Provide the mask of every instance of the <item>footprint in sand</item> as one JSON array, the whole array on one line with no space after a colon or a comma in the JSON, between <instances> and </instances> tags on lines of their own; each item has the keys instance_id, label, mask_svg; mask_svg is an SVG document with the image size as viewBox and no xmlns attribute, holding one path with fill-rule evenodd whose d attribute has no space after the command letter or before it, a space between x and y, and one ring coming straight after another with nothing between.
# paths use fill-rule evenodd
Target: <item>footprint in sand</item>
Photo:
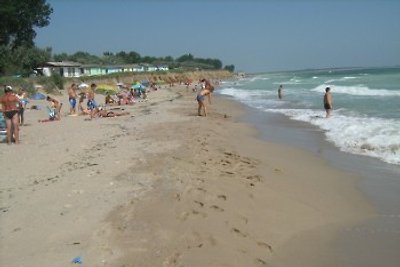
<instances>
[{"instance_id":1,"label":"footprint in sand","mask_svg":"<svg viewBox=\"0 0 400 267\"><path fill-rule=\"evenodd\" d=\"M200 207L203 207L204 205L205 204L199 201L195 200L194 203L198 204Z\"/></svg>"},{"instance_id":2,"label":"footprint in sand","mask_svg":"<svg viewBox=\"0 0 400 267\"><path fill-rule=\"evenodd\" d=\"M192 214L197 215L199 215L203 217L204 218L208 217L207 216L207 214L203 212L200 212L196 210L192 210Z\"/></svg>"},{"instance_id":3,"label":"footprint in sand","mask_svg":"<svg viewBox=\"0 0 400 267\"><path fill-rule=\"evenodd\" d=\"M258 258L254 260L256 261L255 262L260 265L267 265L267 262L259 258Z\"/></svg>"},{"instance_id":4,"label":"footprint in sand","mask_svg":"<svg viewBox=\"0 0 400 267\"><path fill-rule=\"evenodd\" d=\"M249 180L256 182L261 182L261 176L257 175L250 175L252 176L247 176L246 179Z\"/></svg>"},{"instance_id":5,"label":"footprint in sand","mask_svg":"<svg viewBox=\"0 0 400 267\"><path fill-rule=\"evenodd\" d=\"M244 238L247 237L247 234L243 233L243 232L236 228L232 228L231 231L236 234L239 235L239 236Z\"/></svg>"},{"instance_id":6,"label":"footprint in sand","mask_svg":"<svg viewBox=\"0 0 400 267\"><path fill-rule=\"evenodd\" d=\"M196 189L199 191L201 191L205 193L207 192L207 190L203 188L200 187Z\"/></svg>"},{"instance_id":7,"label":"footprint in sand","mask_svg":"<svg viewBox=\"0 0 400 267\"><path fill-rule=\"evenodd\" d=\"M164 261L162 266L165 267L173 266L177 266L178 263L180 259L181 255L181 254L177 252L175 253L171 256L169 257L165 260Z\"/></svg>"},{"instance_id":8,"label":"footprint in sand","mask_svg":"<svg viewBox=\"0 0 400 267\"><path fill-rule=\"evenodd\" d=\"M257 242L258 247L259 246L267 249L272 253L272 246L264 242Z\"/></svg>"},{"instance_id":9,"label":"footprint in sand","mask_svg":"<svg viewBox=\"0 0 400 267\"><path fill-rule=\"evenodd\" d=\"M213 205L209 207L219 212L223 212L224 210L224 209L216 205Z\"/></svg>"},{"instance_id":10,"label":"footprint in sand","mask_svg":"<svg viewBox=\"0 0 400 267\"><path fill-rule=\"evenodd\" d=\"M218 198L223 200L227 200L227 196L225 195L221 195L223 194L217 196Z\"/></svg>"}]
</instances>

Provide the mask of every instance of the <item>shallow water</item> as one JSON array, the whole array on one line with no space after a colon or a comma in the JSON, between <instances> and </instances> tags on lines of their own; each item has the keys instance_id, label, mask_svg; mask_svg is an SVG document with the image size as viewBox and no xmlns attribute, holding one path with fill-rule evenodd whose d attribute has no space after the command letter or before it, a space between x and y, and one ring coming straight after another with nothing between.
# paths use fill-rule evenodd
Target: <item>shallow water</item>
<instances>
[{"instance_id":1,"label":"shallow water","mask_svg":"<svg viewBox=\"0 0 400 267\"><path fill-rule=\"evenodd\" d=\"M378 69L348 69L316 70L258 74L236 81L225 82L219 90L220 94L230 96L250 107L258 109L263 112L283 114L294 121L302 121L315 126L323 131L327 140L345 152L377 158L388 163L400 165L400 114L399 110L400 96L400 68L380 68ZM331 89L334 109L332 117L328 120L324 119L325 115L322 104L322 100L325 89L328 85ZM279 84L283 85L283 100L278 99L277 91Z\"/></svg>"},{"instance_id":2,"label":"shallow water","mask_svg":"<svg viewBox=\"0 0 400 267\"><path fill-rule=\"evenodd\" d=\"M269 113L253 108L248 108L245 120L253 124L260 130L262 139L272 142L286 144L305 149L326 160L334 167L351 172L361 177L357 186L372 204L376 208L377 216L362 224L341 230L330 254L335 260L332 266L353 267L377 266L394 267L399 266L400 260L400 221L400 166L386 163L374 158L347 153L341 151L331 143L325 140L324 132L319 128L304 122L293 121L281 114Z\"/></svg>"}]
</instances>

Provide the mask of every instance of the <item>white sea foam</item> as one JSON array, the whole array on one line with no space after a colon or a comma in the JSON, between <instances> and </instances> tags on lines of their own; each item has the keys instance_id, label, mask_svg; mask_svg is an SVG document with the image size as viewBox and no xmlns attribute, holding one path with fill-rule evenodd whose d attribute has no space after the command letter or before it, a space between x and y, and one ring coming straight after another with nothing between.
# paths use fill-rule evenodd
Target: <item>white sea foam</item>
<instances>
[{"instance_id":1,"label":"white sea foam","mask_svg":"<svg viewBox=\"0 0 400 267\"><path fill-rule=\"evenodd\" d=\"M357 77L347 76L349 77L344 77L336 79L332 79L325 82L325 83L329 83L328 84L330 83L337 82L345 81L353 79L357 79Z\"/></svg>"},{"instance_id":2,"label":"white sea foam","mask_svg":"<svg viewBox=\"0 0 400 267\"><path fill-rule=\"evenodd\" d=\"M268 80L271 78L267 77L255 76L253 77L243 78L247 81L252 82L260 80Z\"/></svg>"},{"instance_id":3,"label":"white sea foam","mask_svg":"<svg viewBox=\"0 0 400 267\"><path fill-rule=\"evenodd\" d=\"M328 119L324 118L325 114L323 112L310 109L264 109L265 111L284 114L293 119L310 123L324 130L328 140L332 142L343 151L355 154L364 155L378 158L386 162L394 164L400 164L400 121L393 119L352 117L340 115L340 111L335 111L335 115Z\"/></svg>"},{"instance_id":4,"label":"white sea foam","mask_svg":"<svg viewBox=\"0 0 400 267\"><path fill-rule=\"evenodd\" d=\"M275 99L276 92L272 91L264 90L249 90L239 89L231 87L227 87L222 89L218 91L219 94L231 96L241 102L245 103L250 106L255 108L276 107L280 107L284 105L286 101ZM267 99L273 94L274 98Z\"/></svg>"},{"instance_id":5,"label":"white sea foam","mask_svg":"<svg viewBox=\"0 0 400 267\"><path fill-rule=\"evenodd\" d=\"M263 97L270 95L275 95L275 92L270 91L266 90L251 90L239 89L231 87L226 87L228 88L223 88L219 90L220 94L232 96L237 99L242 101L255 100L258 98Z\"/></svg>"},{"instance_id":6,"label":"white sea foam","mask_svg":"<svg viewBox=\"0 0 400 267\"><path fill-rule=\"evenodd\" d=\"M363 96L400 96L400 90L375 89L371 89L366 86L362 85L344 86L338 86L326 84L323 84L318 86L313 89L311 89L311 91L324 93L326 87L331 87L331 91L334 93L345 94Z\"/></svg>"}]
</instances>

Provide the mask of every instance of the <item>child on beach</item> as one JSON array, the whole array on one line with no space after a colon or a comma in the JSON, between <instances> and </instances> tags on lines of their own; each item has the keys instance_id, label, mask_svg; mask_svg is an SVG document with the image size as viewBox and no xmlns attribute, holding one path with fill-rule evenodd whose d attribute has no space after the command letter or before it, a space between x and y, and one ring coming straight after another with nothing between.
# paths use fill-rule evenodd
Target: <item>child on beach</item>
<instances>
[{"instance_id":1,"label":"child on beach","mask_svg":"<svg viewBox=\"0 0 400 267\"><path fill-rule=\"evenodd\" d=\"M23 125L24 123L24 111L28 102L26 90L23 88L21 88L16 96L18 97L20 101L19 114L19 121L20 125Z\"/></svg>"}]
</instances>

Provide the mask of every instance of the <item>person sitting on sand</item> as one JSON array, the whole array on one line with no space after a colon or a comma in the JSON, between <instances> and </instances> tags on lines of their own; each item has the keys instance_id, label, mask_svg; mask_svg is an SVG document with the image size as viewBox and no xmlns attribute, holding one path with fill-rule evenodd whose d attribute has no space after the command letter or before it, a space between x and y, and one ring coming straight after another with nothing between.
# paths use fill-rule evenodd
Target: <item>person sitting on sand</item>
<instances>
[{"instance_id":1,"label":"person sitting on sand","mask_svg":"<svg viewBox=\"0 0 400 267\"><path fill-rule=\"evenodd\" d=\"M51 102L51 109L55 110L54 111L55 117L58 121L59 120L61 119L61 113L62 103L58 100L52 97L48 96L46 97L47 101Z\"/></svg>"},{"instance_id":2,"label":"person sitting on sand","mask_svg":"<svg viewBox=\"0 0 400 267\"><path fill-rule=\"evenodd\" d=\"M117 103L118 102L114 100L112 96L108 93L107 92L105 99L105 105L116 105Z\"/></svg>"}]
</instances>

